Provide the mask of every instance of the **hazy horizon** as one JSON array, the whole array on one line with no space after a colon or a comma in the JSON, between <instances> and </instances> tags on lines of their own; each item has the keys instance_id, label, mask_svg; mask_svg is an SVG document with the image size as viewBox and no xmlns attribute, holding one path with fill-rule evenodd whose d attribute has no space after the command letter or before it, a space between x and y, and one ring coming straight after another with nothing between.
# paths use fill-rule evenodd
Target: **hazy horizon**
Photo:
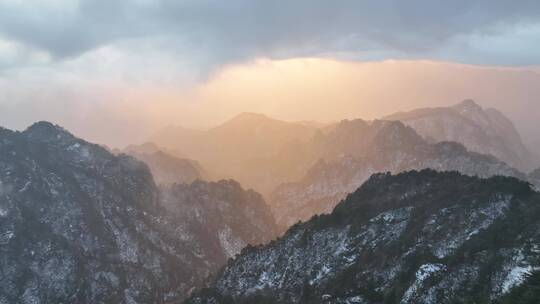
<instances>
[{"instance_id":1,"label":"hazy horizon","mask_svg":"<svg viewBox=\"0 0 540 304\"><path fill-rule=\"evenodd\" d=\"M417 108L450 106L466 99L472 99L484 108L497 108L511 119L527 144L540 139L536 131L536 119L540 112L540 104L534 96L540 96L540 75L533 67L507 67L468 65L445 62L398 60L389 60L374 62L341 61L325 58L300 58L284 60L261 59L249 63L227 66L207 79L195 83L187 87L160 88L136 87L103 91L97 96L88 93L87 88L52 98L49 94L31 96L16 102L0 103L2 126L20 130L39 120L52 121L91 141L118 148L146 141L152 134L167 126L180 126L188 128L204 129L218 125L243 112L260 113L274 119L289 121L313 121L325 123L358 118L368 120L378 119L396 112L413 110Z\"/></svg>"}]
</instances>

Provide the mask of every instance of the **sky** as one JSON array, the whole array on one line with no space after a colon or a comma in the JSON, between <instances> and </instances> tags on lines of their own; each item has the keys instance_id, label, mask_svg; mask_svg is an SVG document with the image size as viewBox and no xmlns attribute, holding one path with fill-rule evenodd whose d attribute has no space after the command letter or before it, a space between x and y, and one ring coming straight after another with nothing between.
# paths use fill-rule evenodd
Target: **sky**
<instances>
[{"instance_id":1,"label":"sky","mask_svg":"<svg viewBox=\"0 0 540 304\"><path fill-rule=\"evenodd\" d=\"M476 0L439 1L435 0L325 1L321 0L265 1L252 0L208 1L136 0L132 1L70 0L1 0L0 5L0 125L21 130L37 119L53 121L92 141L118 146L140 141L160 127L171 124L198 127L219 123L242 111L261 112L280 119L331 121L357 117L372 119L398 111L427 106L444 106L472 97L484 107L498 107L511 118L527 141L540 141L535 128L540 112L539 91L540 51L540 1Z\"/></svg>"}]
</instances>

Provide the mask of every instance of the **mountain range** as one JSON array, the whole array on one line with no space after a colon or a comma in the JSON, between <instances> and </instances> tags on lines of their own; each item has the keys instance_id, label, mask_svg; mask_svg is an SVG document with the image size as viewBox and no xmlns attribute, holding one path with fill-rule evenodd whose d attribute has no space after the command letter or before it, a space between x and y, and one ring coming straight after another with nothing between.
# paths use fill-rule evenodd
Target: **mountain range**
<instances>
[{"instance_id":1,"label":"mountain range","mask_svg":"<svg viewBox=\"0 0 540 304\"><path fill-rule=\"evenodd\" d=\"M483 109L470 99L452 107L417 110L371 121L357 119L325 124L309 122L285 122L246 112L215 128L201 131L172 127L155 134L147 143L113 151L78 138L62 128L47 122L38 122L21 132L0 128L0 303L182 303L246 303L511 303L517 299L533 299L540 280L540 226L537 221L540 211L540 170L510 121L494 109Z\"/></svg>"},{"instance_id":2,"label":"mountain range","mask_svg":"<svg viewBox=\"0 0 540 304\"><path fill-rule=\"evenodd\" d=\"M431 168L441 171L458 171L465 174L486 177L497 175L514 176L527 181L527 176L492 156L471 152L459 143L451 142L430 143L420 136L411 128L398 121L372 121L354 120L352 121L343 121L334 126L331 131L316 138L310 145L310 151L319 151L315 158L322 159L314 165L300 181L279 185L271 195L269 200L279 224L285 229L299 220L306 220L316 214L330 212L337 202L356 189L373 174L379 172L400 172L415 169Z\"/></svg>"},{"instance_id":3,"label":"mountain range","mask_svg":"<svg viewBox=\"0 0 540 304\"><path fill-rule=\"evenodd\" d=\"M300 182L319 160L357 153L363 149L368 149L372 134L368 134L362 139L363 134L356 134L356 146L347 142L348 138L337 139L336 146L331 149L331 143L321 143L327 147L320 147L312 145L337 127L343 128L342 122L324 124L280 121L260 114L243 113L220 125L206 130L191 130L180 127L169 127L155 134L149 140L166 149L180 152L181 156L196 160L204 167L214 169L219 178L233 178L247 187L254 188L268 198L280 184L292 182ZM469 151L492 156L523 172L528 173L538 165L540 161L523 143L521 138L511 121L496 109L484 109L472 100L466 100L453 106L442 108L428 108L399 113L384 117L383 121L400 121L409 126L427 143L454 142L460 143ZM373 122L356 119L356 123L347 125L358 130L364 128ZM408 139L395 138L404 141ZM352 149L352 151L339 149Z\"/></svg>"},{"instance_id":4,"label":"mountain range","mask_svg":"<svg viewBox=\"0 0 540 304\"><path fill-rule=\"evenodd\" d=\"M452 141L461 143L470 150L478 153L492 155L514 167L525 172L529 172L532 166L537 164L535 157L523 143L521 137L510 120L497 110L492 108L484 109L472 100L469 99L450 107L430 108L418 109L408 112L401 112L385 117L386 120L398 120L413 128L426 139L433 142Z\"/></svg>"},{"instance_id":5,"label":"mountain range","mask_svg":"<svg viewBox=\"0 0 540 304\"><path fill-rule=\"evenodd\" d=\"M282 181L298 176L290 163L286 163L277 156L285 145L293 142L307 140L313 136L317 125L303 122L288 122L272 119L262 114L248 113L243 113L218 126L205 130L192 130L179 127L170 127L160 131L148 140L169 150L180 151L184 155L199 162L206 168L211 168L218 178L233 178L245 186L257 189L259 192L266 193Z\"/></svg>"},{"instance_id":6,"label":"mountain range","mask_svg":"<svg viewBox=\"0 0 540 304\"><path fill-rule=\"evenodd\" d=\"M178 157L174 152L170 152L163 148L151 143L146 143L141 145L131 145L122 150L114 151L117 153L124 153L132 156L147 164L154 178L155 182L159 185L168 185L186 183L191 183L197 180L206 180L210 179L210 174L196 161L190 159Z\"/></svg>"},{"instance_id":7,"label":"mountain range","mask_svg":"<svg viewBox=\"0 0 540 304\"><path fill-rule=\"evenodd\" d=\"M243 250L241 255L227 265L206 288L193 295L186 303L363 303L493 303L528 279L528 275L540 269L540 225L537 219L540 215L540 194L532 190L529 184L510 177L494 177L487 179L462 175L456 172L439 173L430 169L397 174L375 174L358 189L337 205L331 214L314 217L305 223L294 225L278 240L263 246L249 247ZM523 294L532 292L537 284L530 289L519 291Z\"/></svg>"},{"instance_id":8,"label":"mountain range","mask_svg":"<svg viewBox=\"0 0 540 304\"><path fill-rule=\"evenodd\" d=\"M395 173L413 169L433 168L441 171L454 170L467 174L485 177L496 175L512 176L537 183L536 179L529 179L524 172L532 171L535 157L525 146L511 121L496 109L484 109L472 100L466 100L453 106L442 108L428 108L393 114L381 120L367 121L356 119L323 125L280 121L258 114L244 113L217 127L204 131L188 132L184 129L168 129L151 139L168 148L183 151L190 157L198 157L203 166L213 168L217 162L223 177L235 178L245 185L258 190L266 197L282 230L300 220L307 220L313 215L331 211L337 202L359 186L373 173L390 171Z\"/></svg>"},{"instance_id":9,"label":"mountain range","mask_svg":"<svg viewBox=\"0 0 540 304\"><path fill-rule=\"evenodd\" d=\"M251 191L244 191L238 183L230 181L216 183L196 182L159 190L148 168L144 163L124 154L116 155L99 146L77 138L62 128L46 122L38 122L21 133L0 128L0 274L0 303L165 303L178 302L219 268L245 244L256 244L266 242L275 235L275 225L261 196Z\"/></svg>"}]
</instances>

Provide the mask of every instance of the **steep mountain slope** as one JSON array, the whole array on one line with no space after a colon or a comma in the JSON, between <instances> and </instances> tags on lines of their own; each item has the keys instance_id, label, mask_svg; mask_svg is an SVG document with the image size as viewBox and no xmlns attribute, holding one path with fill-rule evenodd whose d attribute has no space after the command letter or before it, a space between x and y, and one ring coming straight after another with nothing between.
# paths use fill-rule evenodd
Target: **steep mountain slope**
<instances>
[{"instance_id":1,"label":"steep mountain slope","mask_svg":"<svg viewBox=\"0 0 540 304\"><path fill-rule=\"evenodd\" d=\"M233 178L241 182L244 186L251 187L264 192L269 190L284 179L280 177L288 175L287 165L280 165L281 158L275 157L283 148L288 143L299 141L306 141L312 137L316 129L315 125L298 122L287 122L269 118L261 114L243 113L218 126L207 130L187 130L183 128L170 128L163 130L150 139L154 142L168 149L183 151L190 158L198 161L206 168L214 172L221 177ZM262 168L274 168L272 175Z\"/></svg>"},{"instance_id":2,"label":"steep mountain slope","mask_svg":"<svg viewBox=\"0 0 540 304\"><path fill-rule=\"evenodd\" d=\"M422 138L411 128L398 121L375 121L370 123L362 120L343 121L334 127L332 131L321 135L312 143L313 151L317 151L323 160L314 165L300 181L279 185L269 198L279 225L285 229L299 220L307 220L313 215L331 211L337 202L359 186L372 174L378 172L398 172L415 169L431 168L442 171L455 170L466 174L487 177L495 175L502 175L518 177L525 180L525 175L492 157L468 151L460 144L448 142L430 144Z\"/></svg>"},{"instance_id":3,"label":"steep mountain slope","mask_svg":"<svg viewBox=\"0 0 540 304\"><path fill-rule=\"evenodd\" d=\"M487 179L465 176L456 172L440 173L430 170L414 171L397 175L379 174L372 176L365 184L339 204L331 214L314 217L309 222L293 226L282 238L265 246L247 248L224 268L209 288L197 293L186 303L474 303L487 303L498 298L523 282L527 274L540 266L540 194L532 190L527 183L509 177L495 177Z\"/></svg>"},{"instance_id":4,"label":"steep mountain slope","mask_svg":"<svg viewBox=\"0 0 540 304\"><path fill-rule=\"evenodd\" d=\"M205 230L203 234L209 236L204 241L207 247L213 247L212 252L216 254L216 260L224 264L227 259L235 256L248 244L254 245L268 242L278 235L277 228L269 208L260 194L251 190L243 190L240 184L232 180L224 180L217 182L207 182L198 180L190 184L177 184L163 190L163 204L166 209L173 214L179 223L194 234L201 234L200 229Z\"/></svg>"},{"instance_id":5,"label":"steep mountain slope","mask_svg":"<svg viewBox=\"0 0 540 304\"><path fill-rule=\"evenodd\" d=\"M176 183L190 183L198 179L207 179L209 175L198 162L189 159L177 157L165 151L156 145L146 144L139 146L131 146L122 151L146 163L150 169L156 183L160 185L170 185ZM147 148L152 146L152 149Z\"/></svg>"},{"instance_id":6,"label":"steep mountain slope","mask_svg":"<svg viewBox=\"0 0 540 304\"><path fill-rule=\"evenodd\" d=\"M524 145L512 122L496 109L483 109L472 100L466 100L452 107L418 109L410 112L398 113L385 117L386 120L399 120L412 127L423 137L436 142L447 141L453 141L461 143L470 150L479 153L492 155L516 168L527 172L534 163L534 158L531 152Z\"/></svg>"},{"instance_id":7,"label":"steep mountain slope","mask_svg":"<svg viewBox=\"0 0 540 304\"><path fill-rule=\"evenodd\" d=\"M0 303L169 303L183 299L191 289L200 284L210 274L223 265L227 248L206 241L220 236L221 232L205 226L195 227L196 222L188 229L182 224L186 214L170 212L168 199L166 207L146 165L126 155L115 156L103 148L78 139L60 127L40 121L23 132L15 132L0 128ZM230 197L242 199L236 204L223 204L218 197L214 200L207 198L199 209L213 208L212 202L220 206L223 214L237 214L236 220L244 222L241 232L226 223L215 223L215 227L229 227L231 238L256 243L266 241L259 229L265 226L240 212L245 204L256 210L256 205L262 203L256 195L236 187L230 187Z\"/></svg>"}]
</instances>

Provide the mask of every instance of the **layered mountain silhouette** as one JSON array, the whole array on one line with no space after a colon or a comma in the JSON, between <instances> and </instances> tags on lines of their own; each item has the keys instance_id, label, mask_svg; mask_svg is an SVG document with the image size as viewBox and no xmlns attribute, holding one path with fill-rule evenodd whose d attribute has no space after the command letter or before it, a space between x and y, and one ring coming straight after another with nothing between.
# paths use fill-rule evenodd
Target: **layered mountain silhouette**
<instances>
[{"instance_id":1,"label":"layered mountain silhouette","mask_svg":"<svg viewBox=\"0 0 540 304\"><path fill-rule=\"evenodd\" d=\"M281 184L270 196L270 201L277 220L281 227L286 228L300 220L308 220L312 215L330 212L337 202L362 184L368 177L377 172L400 172L415 169L431 168L441 171L458 171L465 174L486 177L497 175L513 176L526 180L526 175L491 156L470 152L459 143L451 142L429 143L411 128L398 121L377 121L369 122L361 120L345 120L335 125L324 134L318 134L310 144L310 151L317 151L311 159L320 159L299 182Z\"/></svg>"},{"instance_id":2,"label":"layered mountain silhouette","mask_svg":"<svg viewBox=\"0 0 540 304\"><path fill-rule=\"evenodd\" d=\"M472 100L466 100L454 106L445 108L420 109L405 113L398 113L390 116L385 120L366 121L358 119L323 125L279 121L262 115L249 113L241 114L220 126L204 131L187 131L181 128L165 130L153 139L171 149L186 151L187 156L199 159L205 167L217 167L224 177L233 177L243 184L256 189L268 198L281 229L285 229L299 220L307 220L313 215L331 211L337 202L359 186L373 173L390 171L395 173L413 169L433 168L440 171L455 170L466 174L487 177L495 175L513 176L524 180L535 181L514 167L527 172L532 170L533 156L524 145L513 125L503 114L493 109L483 109Z\"/></svg>"},{"instance_id":3,"label":"layered mountain silhouette","mask_svg":"<svg viewBox=\"0 0 540 304\"><path fill-rule=\"evenodd\" d=\"M189 158L199 161L205 168L213 170L218 177L231 177L240 182L245 186L254 188L263 193L268 193L278 184L286 180L302 177L305 168L295 168L294 163L289 157L283 158L281 152L284 147L297 142L307 141L312 137L319 125L314 123L298 122L288 122L272 119L264 115L251 113L243 113L218 126L205 130L191 130L180 127L169 127L156 134L149 140L167 149L181 151Z\"/></svg>"},{"instance_id":4,"label":"layered mountain silhouette","mask_svg":"<svg viewBox=\"0 0 540 304\"><path fill-rule=\"evenodd\" d=\"M251 191L246 191L233 181L210 183L200 181L159 190L148 168L144 163L126 155L115 155L103 148L75 137L64 129L46 122L38 122L21 133L0 128L0 303L165 303L178 302L219 268L245 244L256 244L265 242L275 234L275 225L261 196Z\"/></svg>"},{"instance_id":5,"label":"layered mountain silhouette","mask_svg":"<svg viewBox=\"0 0 540 304\"><path fill-rule=\"evenodd\" d=\"M215 128L198 130L171 127L155 135L148 143L112 152L78 138L58 126L45 122L36 123L21 133L0 128L0 303L179 303L200 286L209 286L191 297L188 303L438 303L502 301L531 296L526 286L534 286L538 268L539 212L540 169L532 171L535 162L510 121L494 109L483 109L472 101L465 101L452 107L416 110L392 115L386 120L349 120L328 124L278 121L259 114L243 113ZM270 241L287 230L280 240Z\"/></svg>"},{"instance_id":6,"label":"layered mountain silhouette","mask_svg":"<svg viewBox=\"0 0 540 304\"><path fill-rule=\"evenodd\" d=\"M337 157L364 153L363 150L370 149L375 135L389 143L384 147L379 145L379 149L406 149L401 145L414 145L418 142L433 144L448 142L456 142L462 144L469 151L492 156L523 172L529 172L538 165L533 154L526 148L511 121L496 109L484 109L470 99L450 107L418 109L410 112L397 113L384 118L384 121L400 121L414 130L406 133L395 134L394 141L389 141L391 129L382 137L371 131L369 127L373 122L353 119L346 127L342 123L324 124L280 121L260 114L243 113L216 127L205 130L191 130L180 127L170 127L161 131L149 140L169 150L180 151L181 156L196 160L205 168L215 170L218 178L233 178L247 187L253 188L269 198L280 184L292 182L301 182L312 169L321 159L326 161ZM351 132L342 132L344 137L328 139L327 135L337 128L350 128ZM325 138L336 142L321 142ZM350 135L354 137L354 142L349 142Z\"/></svg>"},{"instance_id":7,"label":"layered mountain silhouette","mask_svg":"<svg viewBox=\"0 0 540 304\"><path fill-rule=\"evenodd\" d=\"M429 108L419 109L408 112L401 112L385 117L386 120L399 120L412 127L423 137L434 142L449 141L459 142L472 151L484 154L492 155L514 167L528 173L532 166L537 164L532 154L523 143L519 134L510 120L500 112L492 108L484 109L472 100L466 100L451 107Z\"/></svg>"},{"instance_id":8,"label":"layered mountain silhouette","mask_svg":"<svg viewBox=\"0 0 540 304\"><path fill-rule=\"evenodd\" d=\"M284 144L295 140L309 138L313 133L315 128L312 124L299 122L287 122L270 118L262 114L248 113L242 113L218 126L203 131L199 130L191 130L179 127L170 127L160 132L153 137L155 143L165 147L173 147L190 155L202 153L201 158L216 158L215 151L200 151L206 149L217 149L227 156L232 154L232 159L243 157L248 158L253 158L271 156L277 153Z\"/></svg>"},{"instance_id":9,"label":"layered mountain silhouette","mask_svg":"<svg viewBox=\"0 0 540 304\"><path fill-rule=\"evenodd\" d=\"M376 174L338 205L331 214L313 217L308 222L292 226L282 238L267 245L247 248L221 271L207 288L194 294L187 303L413 303L490 303L499 299L508 300L507 295L515 290L515 298L522 297L530 299L536 285L528 276L540 267L540 194L532 190L528 183L510 177L494 177L487 179L462 175L456 172L439 173L430 169L397 174ZM529 282L521 287L529 290L514 289L525 281Z\"/></svg>"},{"instance_id":10,"label":"layered mountain silhouette","mask_svg":"<svg viewBox=\"0 0 540 304\"><path fill-rule=\"evenodd\" d=\"M155 181L159 185L171 185L177 183L191 183L196 180L206 180L210 178L210 174L196 161L190 159L177 157L173 152L169 152L153 143L147 143L137 146L133 145L129 146L121 152L131 155L147 164L151 171Z\"/></svg>"}]
</instances>

